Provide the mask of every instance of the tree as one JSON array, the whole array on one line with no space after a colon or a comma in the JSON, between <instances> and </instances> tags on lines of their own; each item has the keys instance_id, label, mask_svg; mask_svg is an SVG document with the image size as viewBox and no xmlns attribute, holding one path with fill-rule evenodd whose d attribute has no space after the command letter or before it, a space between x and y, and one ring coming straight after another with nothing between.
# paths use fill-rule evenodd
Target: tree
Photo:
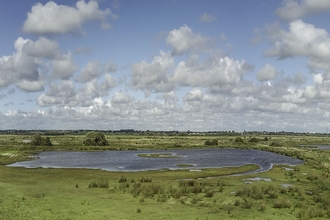
<instances>
[{"instance_id":1,"label":"tree","mask_svg":"<svg viewBox=\"0 0 330 220\"><path fill-rule=\"evenodd\" d=\"M45 137L40 136L42 135L38 133L33 136L31 144L35 146L52 146L52 144L49 137L43 138Z\"/></svg>"},{"instance_id":2,"label":"tree","mask_svg":"<svg viewBox=\"0 0 330 220\"><path fill-rule=\"evenodd\" d=\"M88 133L87 133L84 141L83 144L87 146L105 146L109 145L107 140L106 139L104 134L100 132L90 132Z\"/></svg>"}]
</instances>

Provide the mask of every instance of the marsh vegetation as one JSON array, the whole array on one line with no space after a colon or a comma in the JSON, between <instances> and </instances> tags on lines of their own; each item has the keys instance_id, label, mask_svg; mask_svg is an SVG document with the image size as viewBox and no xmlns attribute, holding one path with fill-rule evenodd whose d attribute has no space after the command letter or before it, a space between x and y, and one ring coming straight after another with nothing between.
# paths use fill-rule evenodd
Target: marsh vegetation
<instances>
[{"instance_id":1,"label":"marsh vegetation","mask_svg":"<svg viewBox=\"0 0 330 220\"><path fill-rule=\"evenodd\" d=\"M109 145L101 146L85 146L83 143L85 136L74 135L48 136L53 146L33 146L22 141L32 137L21 135L1 135L0 140L0 164L0 219L273 219L328 219L330 215L330 151L314 148L300 147L304 145L330 144L330 140L326 137L306 136L273 136L265 140L265 136L256 136L257 141L248 141L253 137L247 137L223 136L214 137L196 136L151 136L105 135ZM243 175L232 175L259 168L254 165L208 169L204 169L199 172L191 172L183 167L179 170L171 170L132 172L111 172L99 170L83 169L68 169L40 168L30 169L4 166L17 161L29 159L39 151L59 150L80 151L94 151L115 150L201 148L207 147L256 149L271 152L305 160L304 164L293 167L284 164L275 166L270 170L266 172ZM205 145L206 140L218 140L218 145Z\"/></svg>"}]
</instances>

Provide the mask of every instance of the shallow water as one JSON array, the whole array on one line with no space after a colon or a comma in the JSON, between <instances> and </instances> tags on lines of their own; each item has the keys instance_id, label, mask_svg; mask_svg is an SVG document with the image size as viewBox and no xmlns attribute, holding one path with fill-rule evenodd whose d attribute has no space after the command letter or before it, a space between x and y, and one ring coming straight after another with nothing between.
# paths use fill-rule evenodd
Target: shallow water
<instances>
[{"instance_id":1,"label":"shallow water","mask_svg":"<svg viewBox=\"0 0 330 220\"><path fill-rule=\"evenodd\" d=\"M303 161L285 156L276 154L270 152L255 150L233 149L190 149L188 150L149 150L127 151L112 151L90 152L53 151L49 152L43 152L38 155L38 159L29 161L18 162L7 166L18 167L35 168L39 167L48 168L77 168L100 169L111 171L135 171L167 169L180 169L177 164L194 164L194 167L189 167L189 169L213 168L230 166L240 166L248 164L256 164L260 166L259 171L265 171L270 169L273 164L286 164L293 165L302 164ZM137 156L138 154L171 154L179 156L181 158L149 158Z\"/></svg>"}]
</instances>

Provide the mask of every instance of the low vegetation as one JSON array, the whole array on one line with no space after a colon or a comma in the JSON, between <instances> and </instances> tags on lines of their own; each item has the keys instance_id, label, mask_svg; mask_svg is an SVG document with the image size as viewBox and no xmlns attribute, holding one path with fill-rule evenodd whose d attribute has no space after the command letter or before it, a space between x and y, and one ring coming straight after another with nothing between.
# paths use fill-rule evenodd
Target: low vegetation
<instances>
[{"instance_id":1,"label":"low vegetation","mask_svg":"<svg viewBox=\"0 0 330 220\"><path fill-rule=\"evenodd\" d=\"M75 135L47 136L50 141L54 145L50 148L45 145L33 145L23 140L33 140L34 136L20 135L1 135L0 140L0 205L0 219L188 219L270 219L274 220L293 219L330 219L330 151L307 146L322 144L330 144L328 137L304 136L266 136L218 136L214 137L204 136L162 136L104 135L103 143L108 145L84 145L88 135ZM29 169L4 166L12 162L29 159L34 153L45 150L116 150L198 148L203 147L235 148L254 149L267 151L305 160L304 164L293 167L286 165L274 165L272 169L266 172L243 175L231 175L259 169L254 165L248 165L240 167L228 167L217 169L204 169L199 172L190 171L192 164L178 164L179 170L168 170L136 172L111 172L99 170L79 169ZM218 140L217 145L205 145L207 140ZM171 153L167 155L151 155L148 157L170 157ZM255 137L258 141L249 141ZM97 139L90 138L91 142ZM42 138L47 135L40 134Z\"/></svg>"}]
</instances>

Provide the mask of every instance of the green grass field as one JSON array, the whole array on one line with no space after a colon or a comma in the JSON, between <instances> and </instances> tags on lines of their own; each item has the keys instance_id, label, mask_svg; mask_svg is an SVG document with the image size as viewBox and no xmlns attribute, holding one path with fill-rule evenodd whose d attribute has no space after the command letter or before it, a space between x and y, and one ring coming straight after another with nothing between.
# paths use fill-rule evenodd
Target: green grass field
<instances>
[{"instance_id":1,"label":"green grass field","mask_svg":"<svg viewBox=\"0 0 330 220\"><path fill-rule=\"evenodd\" d=\"M299 146L309 144L330 144L330 139L325 137L301 136L272 136L270 140L264 141L264 136L257 137L260 141L255 144L248 141L250 137L243 138L244 143L235 143L235 137L216 136L152 136L108 135L109 146L101 147L87 147L82 144L84 135L74 135L49 136L54 146L49 147L35 147L22 142L32 137L25 135L0 135L0 219L183 219L191 220L222 219L330 219L330 159L329 151L312 149ZM171 170L135 172L111 172L99 170L77 169L30 169L4 166L10 163L21 160L25 160L34 153L45 150L111 150L200 148L205 147L224 147L247 148L265 150L298 158L305 160L305 164L294 167L290 167L286 165L276 165L271 171L248 175L230 175L256 169L256 165L247 165L242 167L211 169L206 169L199 172L193 172L183 166L181 170L169 171ZM219 146L205 146L204 141L218 139Z\"/></svg>"}]
</instances>

